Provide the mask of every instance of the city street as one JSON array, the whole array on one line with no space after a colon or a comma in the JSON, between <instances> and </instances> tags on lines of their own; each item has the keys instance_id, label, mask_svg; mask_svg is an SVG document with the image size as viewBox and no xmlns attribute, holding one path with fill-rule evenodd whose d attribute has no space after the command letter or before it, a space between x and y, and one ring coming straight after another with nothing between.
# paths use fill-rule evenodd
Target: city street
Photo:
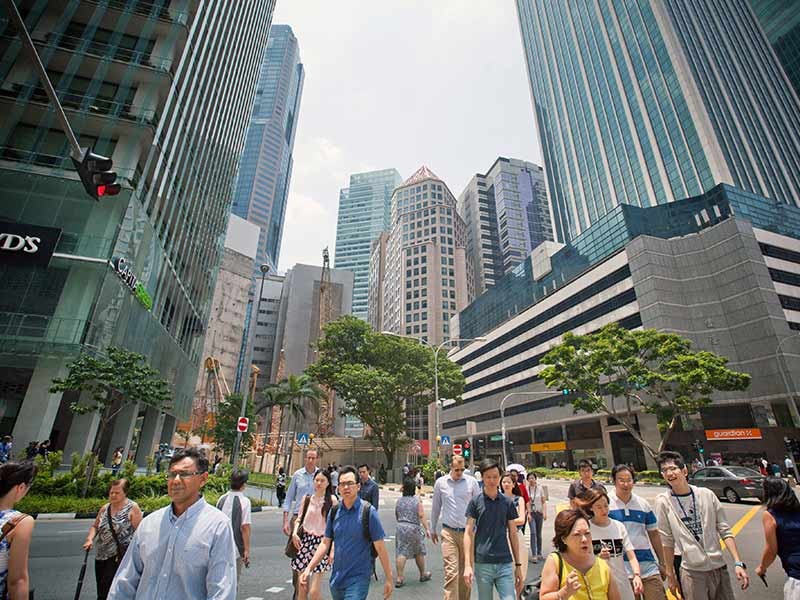
<instances>
[{"instance_id":1,"label":"city street","mask_svg":"<svg viewBox=\"0 0 800 600\"><path fill-rule=\"evenodd\" d=\"M87 520L67 521L37 521L31 550L30 573L37 600L61 600L73 596L82 558L81 545L91 521ZM283 553L285 538L281 531L281 514L273 509L253 515L252 567L244 572L238 596L239 600L283 600L291 598L291 573ZM753 578L751 591L745 592L737 591L737 598L759 598L767 600L782 599L782 587L785 579L783 571L777 563L772 566L767 577L769 588L764 588L763 583L753 574L763 547L760 519L761 507L754 501L734 505L724 504L729 521L736 531L739 548ZM406 571L406 585L392 595L398 599L441 599L442 564L438 547L428 543L428 565L433 574L432 582L419 583L416 567L410 562ZM387 533L387 545L393 562L395 525L393 507L399 493L384 490L381 494L381 518ZM562 506L566 503L567 482L548 482L552 502ZM94 574L91 556L81 599L88 600L95 598ZM663 488L641 486L635 491L649 500L654 498ZM552 516L545 524L545 539L552 537ZM538 574L537 566L530 564L528 579L534 579ZM370 598L379 598L381 587L374 583ZM426 515L429 515L430 499L425 499ZM382 583L382 574L378 566L379 575ZM326 590L323 597L330 597Z\"/></svg>"}]
</instances>

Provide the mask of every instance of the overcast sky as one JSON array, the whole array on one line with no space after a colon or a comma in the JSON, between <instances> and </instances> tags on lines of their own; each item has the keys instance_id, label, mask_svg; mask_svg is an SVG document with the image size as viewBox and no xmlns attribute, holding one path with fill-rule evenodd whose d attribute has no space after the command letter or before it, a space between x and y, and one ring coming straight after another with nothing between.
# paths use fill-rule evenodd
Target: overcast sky
<instances>
[{"instance_id":1,"label":"overcast sky","mask_svg":"<svg viewBox=\"0 0 800 600\"><path fill-rule=\"evenodd\" d=\"M321 264L321 250L327 244L334 253L339 189L348 186L350 173L395 167L405 179L424 163L458 196L474 172L485 172L499 155L541 163L514 0L278 0L272 23L290 25L298 39L306 75L294 152L294 164L279 266L281 273L296 263Z\"/></svg>"}]
</instances>

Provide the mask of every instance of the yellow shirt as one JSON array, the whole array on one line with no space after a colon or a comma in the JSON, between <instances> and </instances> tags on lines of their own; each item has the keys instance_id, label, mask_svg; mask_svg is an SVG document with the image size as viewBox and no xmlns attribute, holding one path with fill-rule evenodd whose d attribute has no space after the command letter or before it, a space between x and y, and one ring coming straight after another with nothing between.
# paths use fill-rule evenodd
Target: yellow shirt
<instances>
[{"instance_id":1,"label":"yellow shirt","mask_svg":"<svg viewBox=\"0 0 800 600\"><path fill-rule=\"evenodd\" d=\"M566 562L562 556L561 563L561 569L559 575L559 589L565 585L568 575L574 571L578 574L581 585L580 589L571 597L571 600L606 600L608 597L608 590L611 576L608 564L605 560L596 557L593 565L585 574ZM550 559L555 561L556 567L558 570L559 561L559 557L557 553L552 554Z\"/></svg>"}]
</instances>

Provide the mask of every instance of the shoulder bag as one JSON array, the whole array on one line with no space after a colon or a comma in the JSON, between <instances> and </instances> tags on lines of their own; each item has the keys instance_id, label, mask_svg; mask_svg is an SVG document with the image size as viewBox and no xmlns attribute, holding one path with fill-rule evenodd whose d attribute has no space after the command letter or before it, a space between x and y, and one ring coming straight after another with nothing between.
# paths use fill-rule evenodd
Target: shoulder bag
<instances>
[{"instance_id":1,"label":"shoulder bag","mask_svg":"<svg viewBox=\"0 0 800 600\"><path fill-rule=\"evenodd\" d=\"M302 540L303 532L303 524L310 501L310 497L308 494L304 499L301 513L299 517L298 535ZM288 558L295 559L299 550L294 546L293 539L293 532L291 532L285 550L285 554Z\"/></svg>"},{"instance_id":2,"label":"shoulder bag","mask_svg":"<svg viewBox=\"0 0 800 600\"><path fill-rule=\"evenodd\" d=\"M128 547L123 548L123 547L119 540L117 533L114 528L112 518L110 514L110 503L106 509L106 515L109 528L116 545L117 549L117 553L115 559L118 566L120 564Z\"/></svg>"}]
</instances>

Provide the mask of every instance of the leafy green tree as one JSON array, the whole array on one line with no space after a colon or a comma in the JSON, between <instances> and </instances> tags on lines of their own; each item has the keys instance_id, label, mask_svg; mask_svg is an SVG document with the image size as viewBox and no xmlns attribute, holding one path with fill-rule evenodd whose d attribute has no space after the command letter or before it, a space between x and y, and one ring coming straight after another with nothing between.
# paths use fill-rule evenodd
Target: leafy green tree
<instances>
[{"instance_id":1,"label":"leafy green tree","mask_svg":"<svg viewBox=\"0 0 800 600\"><path fill-rule=\"evenodd\" d=\"M83 498L94 476L100 441L107 426L125 406L135 403L160 410L167 410L170 406L172 394L168 382L160 377L160 373L149 365L143 355L119 347L110 347L104 355L82 354L69 365L69 372L66 377L53 379L50 393L73 391L81 392L80 398L69 405L72 412L79 415L97 413L100 418L87 467L86 478L82 491Z\"/></svg>"},{"instance_id":2,"label":"leafy green tree","mask_svg":"<svg viewBox=\"0 0 800 600\"><path fill-rule=\"evenodd\" d=\"M237 424L240 416L243 395L239 393L234 393L225 397L223 401L219 403L213 430L213 435L216 445L222 448L228 456L232 456L237 434ZM251 449L255 441L255 412L252 398L248 398L245 413L251 424L247 432L242 434L240 450L240 457Z\"/></svg>"},{"instance_id":3,"label":"leafy green tree","mask_svg":"<svg viewBox=\"0 0 800 600\"><path fill-rule=\"evenodd\" d=\"M395 453L406 444L406 415L408 411L424 407L434 401L434 351L416 340L373 332L366 322L351 316L345 316L326 325L318 346L319 360L307 368L307 373L321 383L335 390L344 403L343 413L356 417L369 427L369 435L380 444L386 455L388 468L392 469ZM442 350L438 358L439 397L459 400L465 383L459 366L448 359Z\"/></svg>"},{"instance_id":4,"label":"leafy green tree","mask_svg":"<svg viewBox=\"0 0 800 600\"><path fill-rule=\"evenodd\" d=\"M662 332L653 329L627 330L616 324L609 324L594 334L582 335L565 334L563 342L545 355L541 362L548 365L540 374L547 386L572 391L565 399L576 409L588 413L603 413L617 420L650 455L654 456L664 449L679 420L683 417L695 414L711 403L711 396L718 391L739 391L747 389L750 383L750 375L726 368L728 359L712 352L692 350L690 341L675 334ZM661 438L657 449L647 443L635 426L634 414L638 412L654 414L658 420Z\"/></svg>"}]
</instances>

